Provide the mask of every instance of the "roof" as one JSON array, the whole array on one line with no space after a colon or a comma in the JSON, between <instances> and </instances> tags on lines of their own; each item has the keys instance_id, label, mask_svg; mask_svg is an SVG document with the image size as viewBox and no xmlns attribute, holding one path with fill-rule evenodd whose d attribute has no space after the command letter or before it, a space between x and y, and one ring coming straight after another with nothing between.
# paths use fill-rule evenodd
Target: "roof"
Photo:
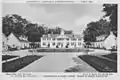
<instances>
[{"instance_id":1,"label":"roof","mask_svg":"<svg viewBox=\"0 0 120 80\"><path fill-rule=\"evenodd\" d=\"M7 40L8 38L3 32L2 35L2 40Z\"/></svg>"},{"instance_id":2,"label":"roof","mask_svg":"<svg viewBox=\"0 0 120 80\"><path fill-rule=\"evenodd\" d=\"M12 34L21 42L28 42L28 40L23 40L25 39L20 38L20 36L14 33L10 33ZM9 36L10 36L10 35L9 34Z\"/></svg>"},{"instance_id":3,"label":"roof","mask_svg":"<svg viewBox=\"0 0 120 80\"><path fill-rule=\"evenodd\" d=\"M97 36L96 39L96 41L103 41L110 35L100 35L102 36Z\"/></svg>"},{"instance_id":4,"label":"roof","mask_svg":"<svg viewBox=\"0 0 120 80\"><path fill-rule=\"evenodd\" d=\"M112 35L115 37L117 37L112 33L114 32L110 32L109 36L108 34L100 35L102 36L97 36L96 39L97 42L102 41L103 41L107 38Z\"/></svg>"},{"instance_id":5,"label":"roof","mask_svg":"<svg viewBox=\"0 0 120 80\"><path fill-rule=\"evenodd\" d=\"M3 33L2 32L2 37L7 38L7 36Z\"/></svg>"},{"instance_id":6,"label":"roof","mask_svg":"<svg viewBox=\"0 0 120 80\"><path fill-rule=\"evenodd\" d=\"M41 37L45 39L48 38L59 38L57 37L61 38L65 38L64 37L72 39L79 39L83 38L79 35L69 34L59 35L61 34L47 34L49 35L44 35Z\"/></svg>"},{"instance_id":7,"label":"roof","mask_svg":"<svg viewBox=\"0 0 120 80\"><path fill-rule=\"evenodd\" d=\"M61 34L49 34L47 35L43 35L42 38L55 38Z\"/></svg>"}]
</instances>

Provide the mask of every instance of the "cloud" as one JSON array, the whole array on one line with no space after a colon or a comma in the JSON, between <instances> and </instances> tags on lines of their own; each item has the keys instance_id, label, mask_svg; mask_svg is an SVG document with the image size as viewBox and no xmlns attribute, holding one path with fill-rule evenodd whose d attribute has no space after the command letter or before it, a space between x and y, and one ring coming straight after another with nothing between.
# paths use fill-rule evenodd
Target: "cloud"
<instances>
[{"instance_id":1,"label":"cloud","mask_svg":"<svg viewBox=\"0 0 120 80\"><path fill-rule=\"evenodd\" d=\"M90 16L82 16L84 17L80 17L75 20L75 24L76 26L80 26L85 25L92 21L96 21L100 19Z\"/></svg>"},{"instance_id":2,"label":"cloud","mask_svg":"<svg viewBox=\"0 0 120 80\"><path fill-rule=\"evenodd\" d=\"M77 18L74 22L74 25L77 26L75 27L80 29L80 33L81 32L86 29L88 23L92 22L93 21L97 21L101 18L97 17L88 16L85 16Z\"/></svg>"},{"instance_id":3,"label":"cloud","mask_svg":"<svg viewBox=\"0 0 120 80\"><path fill-rule=\"evenodd\" d=\"M22 3L4 3L3 6L3 16L7 14L16 14L20 15L24 18L25 18L30 21L36 23L42 24L46 24L46 26L53 27L58 26L56 25L60 25L61 28L68 30L73 30L74 33L83 31L86 27L86 23L87 24L92 21L99 20L98 17L98 16L102 16L101 10L102 6L101 4L88 4L90 5L86 4L74 4L76 5L72 4L67 5L65 4L63 5L59 4L61 5L55 4L57 5L53 4L55 5L47 4L36 4L32 5L34 4Z\"/></svg>"}]
</instances>

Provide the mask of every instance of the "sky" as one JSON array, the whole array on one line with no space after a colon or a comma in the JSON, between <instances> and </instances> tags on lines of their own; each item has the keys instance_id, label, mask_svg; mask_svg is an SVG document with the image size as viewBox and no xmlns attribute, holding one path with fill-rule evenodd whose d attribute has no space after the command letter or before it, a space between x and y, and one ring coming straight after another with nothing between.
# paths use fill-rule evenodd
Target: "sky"
<instances>
[{"instance_id":1,"label":"sky","mask_svg":"<svg viewBox=\"0 0 120 80\"><path fill-rule=\"evenodd\" d=\"M103 6L101 5L103 4L45 4L33 3L35 4L29 3L4 3L3 6L3 16L7 15L8 14L17 14L30 21L34 23L42 24L46 24L46 26L53 27L59 26L60 27L67 30L73 30L74 33L79 33L81 34L83 30L88 26L86 26L89 22L94 21L96 21L100 19L104 14L102 11Z\"/></svg>"}]
</instances>

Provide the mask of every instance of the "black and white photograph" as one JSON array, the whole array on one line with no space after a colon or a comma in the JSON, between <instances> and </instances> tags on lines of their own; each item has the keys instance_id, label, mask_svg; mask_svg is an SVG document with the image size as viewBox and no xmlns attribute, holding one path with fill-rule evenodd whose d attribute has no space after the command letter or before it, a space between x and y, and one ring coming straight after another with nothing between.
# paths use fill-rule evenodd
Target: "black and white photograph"
<instances>
[{"instance_id":1,"label":"black and white photograph","mask_svg":"<svg viewBox=\"0 0 120 80\"><path fill-rule=\"evenodd\" d=\"M88 72L112 72L117 73L117 38L117 34L118 30L117 29L117 15L118 5L116 4L46 4L27 2L25 3L2 3L2 56L2 72L58 72L62 72L69 73L73 72L77 73Z\"/></svg>"}]
</instances>

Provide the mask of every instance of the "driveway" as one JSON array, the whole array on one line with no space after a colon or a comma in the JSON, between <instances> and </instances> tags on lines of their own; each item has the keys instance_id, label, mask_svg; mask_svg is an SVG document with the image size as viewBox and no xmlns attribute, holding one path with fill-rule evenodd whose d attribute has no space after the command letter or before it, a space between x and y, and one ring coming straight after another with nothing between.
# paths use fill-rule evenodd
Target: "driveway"
<instances>
[{"instance_id":1,"label":"driveway","mask_svg":"<svg viewBox=\"0 0 120 80\"><path fill-rule=\"evenodd\" d=\"M48 53L48 55L46 55L40 59L23 68L20 70L18 71L21 72L63 72L70 67L77 65L81 64L79 65L81 65L81 69L82 69L85 71L81 71L84 72L86 71L84 70L86 70L90 71L88 72L93 71L91 72L96 71L95 69L90 66L85 62L80 59L78 60L79 62L79 64L73 60L73 56L75 59L76 55L77 54L71 53Z\"/></svg>"}]
</instances>

